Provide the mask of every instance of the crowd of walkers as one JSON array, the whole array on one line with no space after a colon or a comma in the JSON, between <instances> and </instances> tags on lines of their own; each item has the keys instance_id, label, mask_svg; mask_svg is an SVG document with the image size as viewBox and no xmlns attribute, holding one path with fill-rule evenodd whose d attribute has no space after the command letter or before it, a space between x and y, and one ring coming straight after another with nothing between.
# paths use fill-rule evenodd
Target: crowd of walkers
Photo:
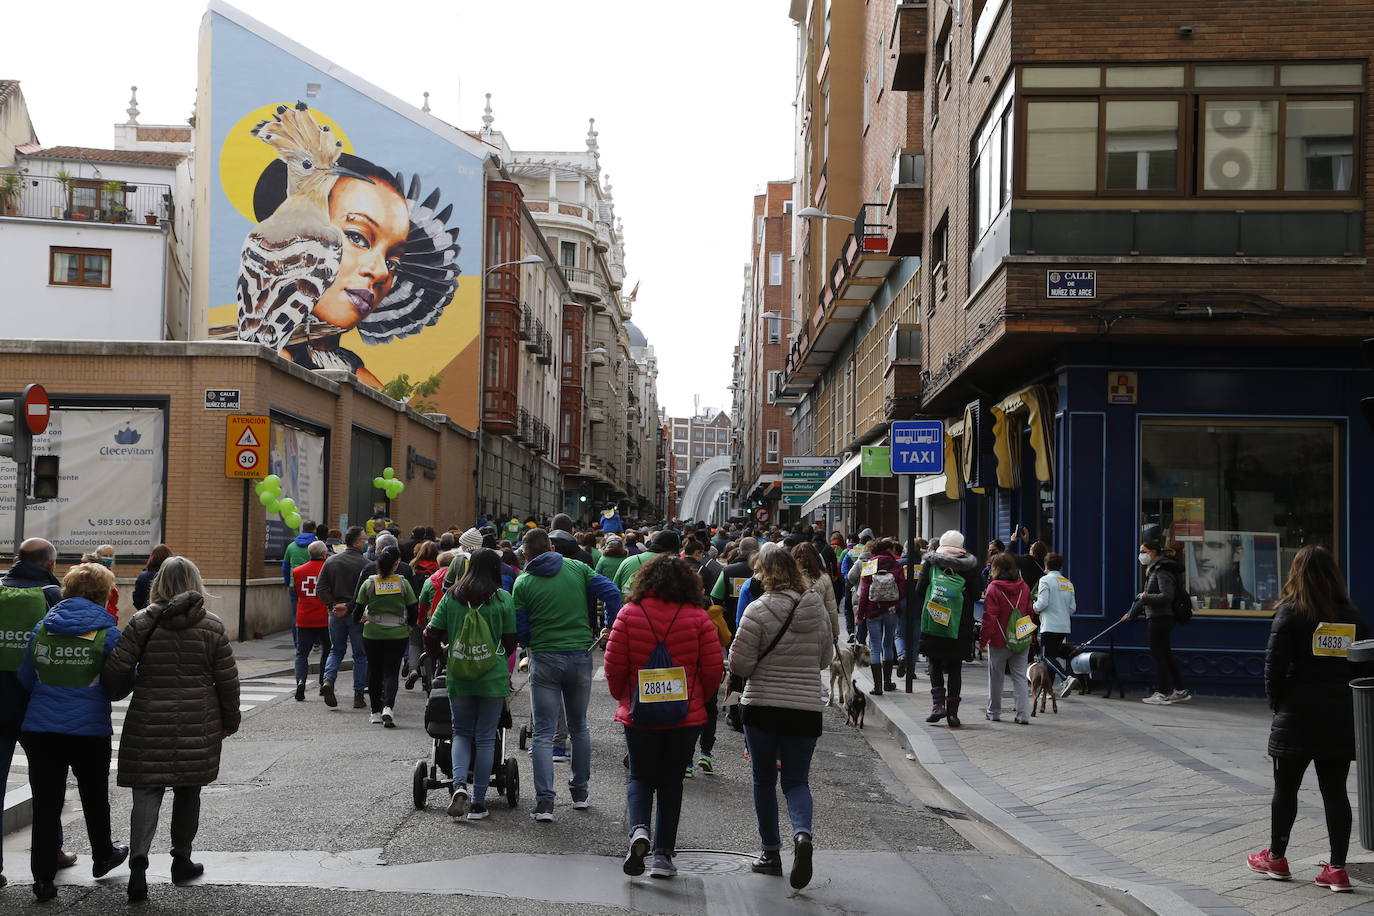
<instances>
[{"instance_id":1,"label":"crowd of walkers","mask_svg":"<svg viewBox=\"0 0 1374 916\"><path fill-rule=\"evenodd\" d=\"M960 728L964 664L984 658L988 677L987 721L1001 722L1004 679L1011 678L1014 723L1030 724L1027 669L1032 658L1048 667L1062 696L1074 685L1069 640L1076 601L1063 557L1018 531L1024 553L993 540L981 562L955 530L907 545L865 529L853 540L818 525L779 529L675 524L627 531L617 517L583 530L562 514L540 527L531 519L445 531L415 527L407 539L382 517L339 533L307 523L285 551L281 569L294 613L295 701L314 691L333 709L345 656L352 655L352 701L376 725L394 729L399 686L431 686L442 671L452 719L453 786L448 815L484 821L497 737L517 668L528 664L536 822L555 820L555 763L572 762L567 786L574 811L589 808L592 746L588 717L596 649L604 647L604 675L624 737L629 838L624 873L672 879L685 779L716 772L715 745L720 718L744 735L761 850L751 867L759 874L783 876L778 783L790 826L792 888L806 887L813 871L811 763L824 724L821 679L845 639L870 650L873 695L882 696L924 658L932 703L925 722ZM17 745L26 752L33 799L31 869L39 902L56 897L55 874L77 861L63 850L61 810L69 771L77 780L96 878L129 861L128 899L146 900L148 857L166 790L172 789L172 879L190 882L204 870L192 860L201 788L217 779L222 741L240 728L238 676L229 642L193 563L159 544L133 583L134 616L119 629L112 547L86 555L58 580L55 545L31 538L0 582L0 777L6 776ZM1248 858L1249 868L1275 879L1291 877L1285 856L1303 774L1315 764L1331 840L1331 859L1317 883L1336 891L1351 889L1344 865L1352 820L1344 786L1354 746L1349 680L1356 673L1343 647L1367 634L1329 551L1305 546L1296 556L1272 625L1264 682L1275 717L1268 750L1275 764L1271 847ZM1146 528L1138 551L1146 583L1122 622L1146 617L1157 686L1144 702L1170 707L1191 700L1171 648L1171 630L1190 616L1180 567L1159 528ZM108 798L113 703L131 695L117 760L117 784L133 791L129 845L115 845Z\"/></svg>"}]
</instances>

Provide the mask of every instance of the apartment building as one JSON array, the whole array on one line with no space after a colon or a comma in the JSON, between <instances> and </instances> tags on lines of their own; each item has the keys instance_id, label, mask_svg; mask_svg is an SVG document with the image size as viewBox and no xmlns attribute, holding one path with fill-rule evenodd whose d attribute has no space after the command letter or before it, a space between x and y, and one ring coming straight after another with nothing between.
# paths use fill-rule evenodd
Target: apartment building
<instances>
[{"instance_id":1,"label":"apartment building","mask_svg":"<svg viewBox=\"0 0 1374 916\"><path fill-rule=\"evenodd\" d=\"M556 258L570 294L556 328L561 350L558 428L558 467L563 476L563 510L588 522L602 509L614 506L631 515L644 499L652 499L651 481L638 475L642 462L639 414L628 414L631 392L631 338L626 326L632 314L629 299L621 295L625 274L622 228L616 217L611 182L601 169L598 136L592 121L583 151L513 151L507 160L509 173L522 189L525 205Z\"/></svg>"},{"instance_id":2,"label":"apartment building","mask_svg":"<svg viewBox=\"0 0 1374 916\"><path fill-rule=\"evenodd\" d=\"M666 419L668 454L667 465L670 476L674 514L680 517L704 518L695 511L699 506L684 503L692 476L699 473L704 476L723 476L729 486L733 430L729 414L723 411L707 408L689 417L670 417ZM707 501L713 505L717 494L714 490Z\"/></svg>"},{"instance_id":3,"label":"apartment building","mask_svg":"<svg viewBox=\"0 0 1374 916\"><path fill-rule=\"evenodd\" d=\"M745 270L738 343L734 353L733 404L734 434L732 505L736 515L766 507L769 518L776 518L781 494L781 458L792 454L792 424L785 408L777 403L787 352L799 319L793 315L791 253L793 210L793 182L769 182L764 193L754 196L750 244L751 258Z\"/></svg>"},{"instance_id":4,"label":"apartment building","mask_svg":"<svg viewBox=\"0 0 1374 916\"><path fill-rule=\"evenodd\" d=\"M876 0L864 4L795 0L789 10L797 30L796 90L797 144L794 196L792 314L797 320L774 401L792 411L792 454L842 459L837 471L796 512L849 532L863 526L894 533L902 531L895 480L861 477L860 446L884 443L891 420L909 418L920 403L920 253L924 231L924 73L902 59L902 49L917 43L926 26L912 14L927 5Z\"/></svg>"},{"instance_id":5,"label":"apartment building","mask_svg":"<svg viewBox=\"0 0 1374 916\"><path fill-rule=\"evenodd\" d=\"M1143 525L1157 525L1177 544L1198 609L1182 655L1192 683L1223 690L1254 691L1273 609L1295 552L1306 543L1334 548L1358 603L1374 601L1374 573L1358 561L1358 527L1374 502L1374 440L1358 409L1370 379L1356 345L1371 329L1369 98L1374 3L1273 0L1209 4L1158 3L1132 9L1075 0L986 0L957 10L944 3L909 4L913 40L898 47L897 68L926 74L927 226L919 321L923 326L922 412L947 419L947 496L958 500L960 526L971 544L1024 527L1067 557L1084 634L1126 609L1141 583L1133 558ZM1118 666L1128 680L1149 680L1150 663L1139 631L1118 642Z\"/></svg>"},{"instance_id":6,"label":"apartment building","mask_svg":"<svg viewBox=\"0 0 1374 916\"><path fill-rule=\"evenodd\" d=\"M625 322L625 328L630 342L627 386L628 400L625 410L628 425L627 448L628 477L634 497L628 510L633 516L656 517L662 512L659 494L660 462L663 456L661 449L661 428L657 396L658 365L654 350L641 330L631 322Z\"/></svg>"},{"instance_id":7,"label":"apartment building","mask_svg":"<svg viewBox=\"0 0 1374 916\"><path fill-rule=\"evenodd\" d=\"M0 79L0 214L6 242L0 249L0 270L7 279L7 298L24 309L23 337L105 340L141 340L186 339L189 322L186 272L178 263L178 249L190 235L186 216L176 222L176 199L190 200L176 191L177 184L190 181L185 162L191 150L189 126L139 124L136 98L130 98L126 121L114 126L111 148L41 144L36 137L18 81Z\"/></svg>"}]
</instances>

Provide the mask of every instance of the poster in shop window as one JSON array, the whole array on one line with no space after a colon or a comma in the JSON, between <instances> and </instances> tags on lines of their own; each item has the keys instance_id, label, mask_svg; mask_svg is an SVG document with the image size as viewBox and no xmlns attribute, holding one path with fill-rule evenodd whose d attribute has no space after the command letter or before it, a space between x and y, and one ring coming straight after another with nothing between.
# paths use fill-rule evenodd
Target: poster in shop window
<instances>
[{"instance_id":1,"label":"poster in shop window","mask_svg":"<svg viewBox=\"0 0 1374 916\"><path fill-rule=\"evenodd\" d=\"M1181 544L1190 594L1197 599L1201 610L1271 612L1277 602L1282 582L1280 571L1280 539L1278 533L1205 530L1202 539Z\"/></svg>"},{"instance_id":2,"label":"poster in shop window","mask_svg":"<svg viewBox=\"0 0 1374 916\"><path fill-rule=\"evenodd\" d=\"M1205 499L1201 497L1175 497L1173 501L1173 533L1175 541L1184 542L1200 542L1204 540L1205 528Z\"/></svg>"},{"instance_id":3,"label":"poster in shop window","mask_svg":"<svg viewBox=\"0 0 1374 916\"><path fill-rule=\"evenodd\" d=\"M47 431L34 439L33 454L60 457L59 497L27 508L24 536L49 539L63 556L80 555L106 543L115 546L117 556L142 559L162 540L164 487L165 419L161 408L53 408ZM14 527L15 463L0 460L0 530L7 537Z\"/></svg>"},{"instance_id":4,"label":"poster in shop window","mask_svg":"<svg viewBox=\"0 0 1374 916\"><path fill-rule=\"evenodd\" d=\"M324 521L325 515L325 437L274 420L271 425L271 432L268 473L278 475L282 482L282 494L294 499L302 520ZM278 515L269 515L266 532L265 556L269 559L280 559L293 534L283 523Z\"/></svg>"}]
</instances>

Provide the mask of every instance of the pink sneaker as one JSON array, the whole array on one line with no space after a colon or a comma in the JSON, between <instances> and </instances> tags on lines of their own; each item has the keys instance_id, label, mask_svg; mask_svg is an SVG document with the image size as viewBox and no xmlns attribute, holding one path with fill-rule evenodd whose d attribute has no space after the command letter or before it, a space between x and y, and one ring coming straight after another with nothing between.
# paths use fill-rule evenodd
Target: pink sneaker
<instances>
[{"instance_id":1,"label":"pink sneaker","mask_svg":"<svg viewBox=\"0 0 1374 916\"><path fill-rule=\"evenodd\" d=\"M1353 891L1346 869L1333 867L1329 865L1324 865L1315 882L1318 886L1326 888L1334 892L1349 892Z\"/></svg>"},{"instance_id":2,"label":"pink sneaker","mask_svg":"<svg viewBox=\"0 0 1374 916\"><path fill-rule=\"evenodd\" d=\"M1291 879L1291 873L1286 858L1282 857L1272 857L1269 850L1265 849L1258 853L1249 855L1247 859L1247 864L1252 871L1262 874L1272 879L1285 881ZM1344 878L1344 871L1340 873ZM1322 875L1327 875L1325 870Z\"/></svg>"}]
</instances>

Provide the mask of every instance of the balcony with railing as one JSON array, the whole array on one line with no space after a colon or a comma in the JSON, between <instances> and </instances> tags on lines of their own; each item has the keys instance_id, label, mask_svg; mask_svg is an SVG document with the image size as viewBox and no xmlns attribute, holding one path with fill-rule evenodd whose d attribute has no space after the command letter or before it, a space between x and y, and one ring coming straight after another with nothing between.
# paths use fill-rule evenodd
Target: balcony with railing
<instances>
[{"instance_id":1,"label":"balcony with railing","mask_svg":"<svg viewBox=\"0 0 1374 916\"><path fill-rule=\"evenodd\" d=\"M552 363L554 352L554 343L552 335L548 330L541 330L539 341L539 347L536 353L536 360L539 364L548 365Z\"/></svg>"},{"instance_id":2,"label":"balcony with railing","mask_svg":"<svg viewBox=\"0 0 1374 916\"><path fill-rule=\"evenodd\" d=\"M538 351L541 345L541 341L545 332L544 329L542 319L536 318L530 328L528 335L523 336L525 350L529 352L534 353Z\"/></svg>"},{"instance_id":3,"label":"balcony with railing","mask_svg":"<svg viewBox=\"0 0 1374 916\"><path fill-rule=\"evenodd\" d=\"M596 303L609 292L606 282L598 272L583 268L563 266L559 268L574 294L590 297Z\"/></svg>"},{"instance_id":4,"label":"balcony with railing","mask_svg":"<svg viewBox=\"0 0 1374 916\"><path fill-rule=\"evenodd\" d=\"M521 311L520 323L518 329L518 339L522 341L529 341L533 332L533 326L534 320L532 310L528 303L522 303L520 307Z\"/></svg>"},{"instance_id":5,"label":"balcony with railing","mask_svg":"<svg viewBox=\"0 0 1374 916\"><path fill-rule=\"evenodd\" d=\"M895 158L891 184L892 190L885 212L890 254L897 256L921 256L925 217L924 209L925 159L924 152L903 152Z\"/></svg>"},{"instance_id":6,"label":"balcony with railing","mask_svg":"<svg viewBox=\"0 0 1374 916\"><path fill-rule=\"evenodd\" d=\"M0 216L157 226L159 221L173 219L173 202L171 187L167 185L91 179L66 179L7 172L0 180Z\"/></svg>"}]
</instances>

